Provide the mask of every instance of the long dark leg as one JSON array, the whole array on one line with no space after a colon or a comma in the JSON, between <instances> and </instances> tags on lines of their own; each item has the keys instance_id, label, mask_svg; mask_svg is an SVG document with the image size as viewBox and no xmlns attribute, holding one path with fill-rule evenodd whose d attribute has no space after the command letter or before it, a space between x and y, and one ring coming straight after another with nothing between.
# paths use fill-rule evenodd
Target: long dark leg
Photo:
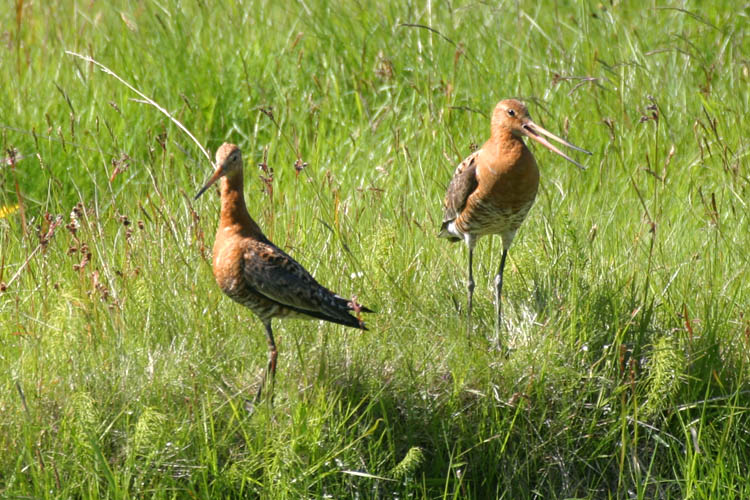
<instances>
[{"instance_id":1,"label":"long dark leg","mask_svg":"<svg viewBox=\"0 0 750 500\"><path fill-rule=\"evenodd\" d=\"M270 376L270 400L272 403L273 394L273 390L276 370L277 358L278 353L275 342L271 326L271 321L269 320L264 323L268 345L268 362L265 374L255 398L256 404L260 399L261 393Z\"/></svg>"},{"instance_id":2,"label":"long dark leg","mask_svg":"<svg viewBox=\"0 0 750 500\"><path fill-rule=\"evenodd\" d=\"M468 289L467 312L467 335L471 336L472 330L472 312L473 292L475 287L475 283L473 279L473 248L469 245L468 252L468 280L467 285Z\"/></svg>"},{"instance_id":3,"label":"long dark leg","mask_svg":"<svg viewBox=\"0 0 750 500\"><path fill-rule=\"evenodd\" d=\"M497 317L496 332L496 342L500 344L500 335L502 324L502 308L501 299L503 280L503 276L508 250L504 248L502 255L501 261L498 273L495 278L496 296L496 313Z\"/></svg>"}]
</instances>

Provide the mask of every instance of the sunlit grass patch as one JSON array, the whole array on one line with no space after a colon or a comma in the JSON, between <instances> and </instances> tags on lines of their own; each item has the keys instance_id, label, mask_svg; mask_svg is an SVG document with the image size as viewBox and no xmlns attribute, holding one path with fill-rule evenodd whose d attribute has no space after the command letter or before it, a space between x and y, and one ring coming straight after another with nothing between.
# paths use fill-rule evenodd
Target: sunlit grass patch
<instances>
[{"instance_id":1,"label":"sunlit grass patch","mask_svg":"<svg viewBox=\"0 0 750 500\"><path fill-rule=\"evenodd\" d=\"M81 4L16 2L19 8L0 11L5 33L0 54L0 150L0 182L0 447L0 497L524 498L747 498L750 455L749 416L748 161L748 29L743 10L720 3L707 5L562 2L553 8L544 4L255 2L236 4L168 2ZM244 401L257 388L266 358L261 322L225 297L214 284L210 261L219 204L214 190L192 201L211 168L196 146L170 121L114 79L64 50L89 55L109 67L186 125L209 151L230 140L244 149L247 209L270 238L326 284L376 310L363 333L317 322L290 321L278 327L280 351L275 406L247 414ZM492 279L501 259L499 241L485 238L477 245L474 336L466 333L466 249L436 238L445 187L457 162L489 135L488 114L499 98L523 97L536 121L594 153L583 173L534 147L542 175L539 196L510 253L504 288L505 335L510 352L491 350L494 317Z\"/></svg>"}]
</instances>

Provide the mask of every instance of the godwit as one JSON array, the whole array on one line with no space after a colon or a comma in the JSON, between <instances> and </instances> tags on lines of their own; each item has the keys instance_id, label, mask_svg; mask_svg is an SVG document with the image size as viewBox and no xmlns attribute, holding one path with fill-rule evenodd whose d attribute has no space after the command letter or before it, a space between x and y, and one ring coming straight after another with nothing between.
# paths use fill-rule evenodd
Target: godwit
<instances>
[{"instance_id":1,"label":"godwit","mask_svg":"<svg viewBox=\"0 0 750 500\"><path fill-rule=\"evenodd\" d=\"M243 164L240 150L236 145L225 143L216 151L216 168L212 176L196 195L195 199L201 196L210 186L220 179L221 208L219 224L213 249L213 272L220 289L233 300L249 308L264 324L268 345L268 362L265 374L255 398L257 403L266 380L270 374L272 391L276 369L277 351L271 324L272 318L293 318L319 319L365 330L365 326L359 318L350 315L348 311L363 312L373 311L333 293L321 285L297 262L267 239L261 230L248 213L243 194Z\"/></svg>"},{"instance_id":2,"label":"godwit","mask_svg":"<svg viewBox=\"0 0 750 500\"><path fill-rule=\"evenodd\" d=\"M498 343L501 326L501 295L504 269L508 250L517 231L535 200L539 182L539 171L534 157L521 138L525 135L538 142L582 169L581 165L547 141L544 136L584 153L590 153L554 135L532 121L526 107L516 99L506 99L496 104L491 121L491 135L484 145L459 164L448 187L444 202L444 218L439 236L454 241L464 240L468 248L468 285L467 322L469 333L471 329L472 298L474 287L472 267L473 249L480 236L498 234L502 237L503 251L498 272L495 279L497 325L496 332Z\"/></svg>"}]
</instances>

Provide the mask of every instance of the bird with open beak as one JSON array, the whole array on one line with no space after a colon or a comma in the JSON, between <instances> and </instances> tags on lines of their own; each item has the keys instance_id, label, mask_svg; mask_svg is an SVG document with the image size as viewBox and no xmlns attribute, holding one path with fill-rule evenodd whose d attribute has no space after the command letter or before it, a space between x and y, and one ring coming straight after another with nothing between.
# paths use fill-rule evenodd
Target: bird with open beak
<instances>
[{"instance_id":1,"label":"bird with open beak","mask_svg":"<svg viewBox=\"0 0 750 500\"><path fill-rule=\"evenodd\" d=\"M501 296L504 270L507 254L517 231L526 217L535 200L539 184L539 171L535 158L524 142L522 137L528 137L582 169L583 166L549 142L548 138L570 148L587 154L591 153L578 147L546 130L532 120L525 105L513 98L499 101L493 112L491 122L491 135L484 145L459 164L448 187L443 205L444 211L443 223L439 235L452 241L464 241L468 248L468 281L467 330L471 331L472 302L474 285L472 266L473 252L477 240L484 235L499 234L502 240L503 250L498 272L495 278L496 340L499 344L502 319Z\"/></svg>"}]
</instances>

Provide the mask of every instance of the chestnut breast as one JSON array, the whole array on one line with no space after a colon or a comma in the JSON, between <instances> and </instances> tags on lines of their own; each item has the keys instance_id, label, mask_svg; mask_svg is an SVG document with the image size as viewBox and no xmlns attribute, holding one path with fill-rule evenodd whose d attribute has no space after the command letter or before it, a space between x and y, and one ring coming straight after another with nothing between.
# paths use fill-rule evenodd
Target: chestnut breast
<instances>
[{"instance_id":1,"label":"chestnut breast","mask_svg":"<svg viewBox=\"0 0 750 500\"><path fill-rule=\"evenodd\" d=\"M520 138L512 141L504 141L499 144L493 144L489 141L483 147L483 154L478 159L477 173L478 181L477 197L482 200L482 204L489 204L501 212L526 210L535 199L539 184L539 170L532 154Z\"/></svg>"},{"instance_id":2,"label":"chestnut breast","mask_svg":"<svg viewBox=\"0 0 750 500\"><path fill-rule=\"evenodd\" d=\"M245 251L245 244L247 239L237 227L232 225L224 227L220 227L217 233L213 251L213 273L219 287L226 293L230 295L235 291L241 288L243 279L242 274L242 269L243 255Z\"/></svg>"}]
</instances>

